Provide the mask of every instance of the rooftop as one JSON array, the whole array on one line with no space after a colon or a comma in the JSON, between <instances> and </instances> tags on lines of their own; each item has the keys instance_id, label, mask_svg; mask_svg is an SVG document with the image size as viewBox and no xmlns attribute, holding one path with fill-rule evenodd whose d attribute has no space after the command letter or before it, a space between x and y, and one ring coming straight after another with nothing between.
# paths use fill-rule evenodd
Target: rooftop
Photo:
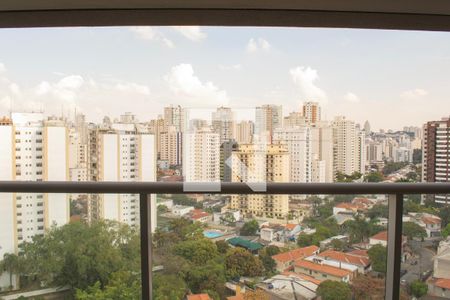
<instances>
[{"instance_id":1,"label":"rooftop","mask_svg":"<svg viewBox=\"0 0 450 300\"><path fill-rule=\"evenodd\" d=\"M300 260L295 263L296 268L297 267L298 267L323 273L338 277L344 277L351 274L351 271L326 265L321 264L317 264L309 261L304 260Z\"/></svg>"},{"instance_id":2,"label":"rooftop","mask_svg":"<svg viewBox=\"0 0 450 300\"><path fill-rule=\"evenodd\" d=\"M228 239L227 242L232 245L234 246L238 246L252 251L255 251L260 249L263 248L263 245L246 240L239 237L233 237L235 238Z\"/></svg>"},{"instance_id":3,"label":"rooftop","mask_svg":"<svg viewBox=\"0 0 450 300\"><path fill-rule=\"evenodd\" d=\"M432 280L432 283L436 286L441 288L448 289L450 290L450 279L440 278L436 278Z\"/></svg>"},{"instance_id":4,"label":"rooftop","mask_svg":"<svg viewBox=\"0 0 450 300\"><path fill-rule=\"evenodd\" d=\"M208 294L192 294L187 296L187 300L211 300L211 299Z\"/></svg>"},{"instance_id":5,"label":"rooftop","mask_svg":"<svg viewBox=\"0 0 450 300\"><path fill-rule=\"evenodd\" d=\"M271 256L273 260L282 262L295 261L311 255L318 251L319 247L318 247L314 245L306 247L300 248L298 248L287 252L276 254L278 255Z\"/></svg>"},{"instance_id":6,"label":"rooftop","mask_svg":"<svg viewBox=\"0 0 450 300\"><path fill-rule=\"evenodd\" d=\"M355 265L362 266L367 266L370 264L370 260L368 258L360 256L353 255L349 253L346 253L338 251L331 250L327 250L325 251L320 253L317 255L326 259L330 259L335 260L340 262L344 262Z\"/></svg>"}]
</instances>

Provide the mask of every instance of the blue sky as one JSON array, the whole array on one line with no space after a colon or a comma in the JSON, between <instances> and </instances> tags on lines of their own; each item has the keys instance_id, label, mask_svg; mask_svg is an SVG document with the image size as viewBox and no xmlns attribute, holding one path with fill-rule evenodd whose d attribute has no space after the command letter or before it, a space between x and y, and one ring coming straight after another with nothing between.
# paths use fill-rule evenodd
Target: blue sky
<instances>
[{"instance_id":1,"label":"blue sky","mask_svg":"<svg viewBox=\"0 0 450 300\"><path fill-rule=\"evenodd\" d=\"M84 112L91 121L100 121L104 115L115 117L126 111L134 112L142 122L157 116L167 104L179 104L187 107L208 108L223 105L239 108L247 108L263 104L282 103L284 115L298 109L303 101L318 101L322 103L324 115L328 120L337 115L344 115L361 123L368 119L374 128L399 129L406 125L419 125L428 120L437 119L450 115L450 34L437 32L393 31L371 30L227 27L112 27L102 28L0 29L0 114L7 114L12 102L13 110L33 110L44 109L47 114L73 113L74 109Z\"/></svg>"}]
</instances>

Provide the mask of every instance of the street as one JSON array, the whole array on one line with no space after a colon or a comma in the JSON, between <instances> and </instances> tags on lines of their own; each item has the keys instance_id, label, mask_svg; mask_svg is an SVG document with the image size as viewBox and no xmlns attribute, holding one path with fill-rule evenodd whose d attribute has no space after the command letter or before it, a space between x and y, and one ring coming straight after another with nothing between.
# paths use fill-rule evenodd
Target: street
<instances>
[{"instance_id":1,"label":"street","mask_svg":"<svg viewBox=\"0 0 450 300\"><path fill-rule=\"evenodd\" d=\"M429 270L433 270L433 262L434 252L426 247L431 245L432 241L427 241L421 242L412 240L408 242L413 252L413 257L409 258L405 263L402 263L401 269L408 272L400 278L403 280L408 284L409 284L415 280L419 279L419 274ZM417 261L417 264L410 264L415 261Z\"/></svg>"}]
</instances>

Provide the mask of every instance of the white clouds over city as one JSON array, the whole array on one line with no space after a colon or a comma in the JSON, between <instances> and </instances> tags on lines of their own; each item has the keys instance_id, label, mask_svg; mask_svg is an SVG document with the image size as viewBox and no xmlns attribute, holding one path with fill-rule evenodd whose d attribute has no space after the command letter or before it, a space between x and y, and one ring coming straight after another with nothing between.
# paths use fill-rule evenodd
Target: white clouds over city
<instances>
[{"instance_id":1,"label":"white clouds over city","mask_svg":"<svg viewBox=\"0 0 450 300\"><path fill-rule=\"evenodd\" d=\"M294 68L290 69L289 73L293 82L297 87L300 94L301 98L310 101L319 101L322 105L327 103L327 93L316 84L319 79L318 71L310 67L299 66Z\"/></svg>"},{"instance_id":2,"label":"white clouds over city","mask_svg":"<svg viewBox=\"0 0 450 300\"><path fill-rule=\"evenodd\" d=\"M250 38L246 46L246 52L248 53L265 52L269 52L271 49L271 45L266 39L262 38Z\"/></svg>"},{"instance_id":3,"label":"white clouds over city","mask_svg":"<svg viewBox=\"0 0 450 300\"><path fill-rule=\"evenodd\" d=\"M416 89L409 90L402 92L400 96L405 99L415 99L423 97L428 95L428 91L425 90L420 88L416 88Z\"/></svg>"},{"instance_id":4,"label":"white clouds over city","mask_svg":"<svg viewBox=\"0 0 450 300\"><path fill-rule=\"evenodd\" d=\"M344 98L347 102L354 103L358 103L360 102L360 98L358 96L351 92L349 92L345 94Z\"/></svg>"},{"instance_id":5,"label":"white clouds over city","mask_svg":"<svg viewBox=\"0 0 450 300\"><path fill-rule=\"evenodd\" d=\"M164 78L167 83L169 88L177 98L176 97L178 103L184 103L188 106L201 106L205 107L221 105L226 105L229 101L226 91L218 88L215 84L210 81L202 81L194 74L194 70L192 64L180 64L171 68L170 71Z\"/></svg>"}]
</instances>

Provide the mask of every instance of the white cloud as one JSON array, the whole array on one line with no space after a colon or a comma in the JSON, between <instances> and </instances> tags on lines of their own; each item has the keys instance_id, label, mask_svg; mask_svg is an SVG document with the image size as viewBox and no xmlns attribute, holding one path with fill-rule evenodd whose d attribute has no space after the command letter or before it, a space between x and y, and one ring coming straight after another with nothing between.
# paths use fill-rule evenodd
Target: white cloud
<instances>
[{"instance_id":1,"label":"white cloud","mask_svg":"<svg viewBox=\"0 0 450 300\"><path fill-rule=\"evenodd\" d=\"M7 69L6 70L6 66L2 63L0 63L0 74L3 73L5 73Z\"/></svg>"},{"instance_id":2,"label":"white cloud","mask_svg":"<svg viewBox=\"0 0 450 300\"><path fill-rule=\"evenodd\" d=\"M147 86L138 84L136 83L127 82L125 83L120 83L116 84L115 88L119 91L129 93L135 93L145 95L150 95L150 90Z\"/></svg>"},{"instance_id":3,"label":"white cloud","mask_svg":"<svg viewBox=\"0 0 450 300\"><path fill-rule=\"evenodd\" d=\"M224 65L220 64L218 67L219 69L224 71L231 70L239 70L243 67L239 64L229 65Z\"/></svg>"},{"instance_id":4,"label":"white cloud","mask_svg":"<svg viewBox=\"0 0 450 300\"><path fill-rule=\"evenodd\" d=\"M202 82L195 74L191 64L179 64L179 65L172 67L169 73L164 78L168 84L170 89L178 98L180 102L195 106L208 106L225 105L229 102L226 91L221 90L210 81Z\"/></svg>"},{"instance_id":5,"label":"white cloud","mask_svg":"<svg viewBox=\"0 0 450 300\"><path fill-rule=\"evenodd\" d=\"M206 38L206 33L202 32L200 27L198 26L173 26L172 28L176 31L178 32L188 39L194 41L200 41Z\"/></svg>"},{"instance_id":6,"label":"white cloud","mask_svg":"<svg viewBox=\"0 0 450 300\"><path fill-rule=\"evenodd\" d=\"M422 97L428 95L428 93L426 90L418 88L415 89L406 91L405 91L401 93L401 97L405 99L413 99Z\"/></svg>"},{"instance_id":7,"label":"white cloud","mask_svg":"<svg viewBox=\"0 0 450 300\"><path fill-rule=\"evenodd\" d=\"M64 77L57 82L52 84L46 81L41 82L35 89L35 94L38 96L46 96L50 95L58 99L63 100L68 102L72 102L76 99L78 90L84 85L84 80L82 76L78 75L70 75L65 77Z\"/></svg>"},{"instance_id":8,"label":"white cloud","mask_svg":"<svg viewBox=\"0 0 450 300\"><path fill-rule=\"evenodd\" d=\"M294 83L299 89L302 100L315 101L320 101L324 105L327 101L327 96L325 92L315 84L319 78L317 70L313 69L310 67L299 66L290 70L289 72Z\"/></svg>"},{"instance_id":9,"label":"white cloud","mask_svg":"<svg viewBox=\"0 0 450 300\"><path fill-rule=\"evenodd\" d=\"M270 51L271 47L270 43L266 40L262 38L251 38L248 42L246 47L246 51L249 53L254 53L259 51L266 52Z\"/></svg>"},{"instance_id":10,"label":"white cloud","mask_svg":"<svg viewBox=\"0 0 450 300\"><path fill-rule=\"evenodd\" d=\"M351 92L349 92L345 94L344 99L349 102L354 103L358 103L360 102L360 98L358 96Z\"/></svg>"},{"instance_id":11,"label":"white cloud","mask_svg":"<svg viewBox=\"0 0 450 300\"><path fill-rule=\"evenodd\" d=\"M162 43L169 48L174 48L174 43L169 39L159 30L155 28L153 28L149 26L134 26L129 28L135 35L138 39L160 42Z\"/></svg>"}]
</instances>

